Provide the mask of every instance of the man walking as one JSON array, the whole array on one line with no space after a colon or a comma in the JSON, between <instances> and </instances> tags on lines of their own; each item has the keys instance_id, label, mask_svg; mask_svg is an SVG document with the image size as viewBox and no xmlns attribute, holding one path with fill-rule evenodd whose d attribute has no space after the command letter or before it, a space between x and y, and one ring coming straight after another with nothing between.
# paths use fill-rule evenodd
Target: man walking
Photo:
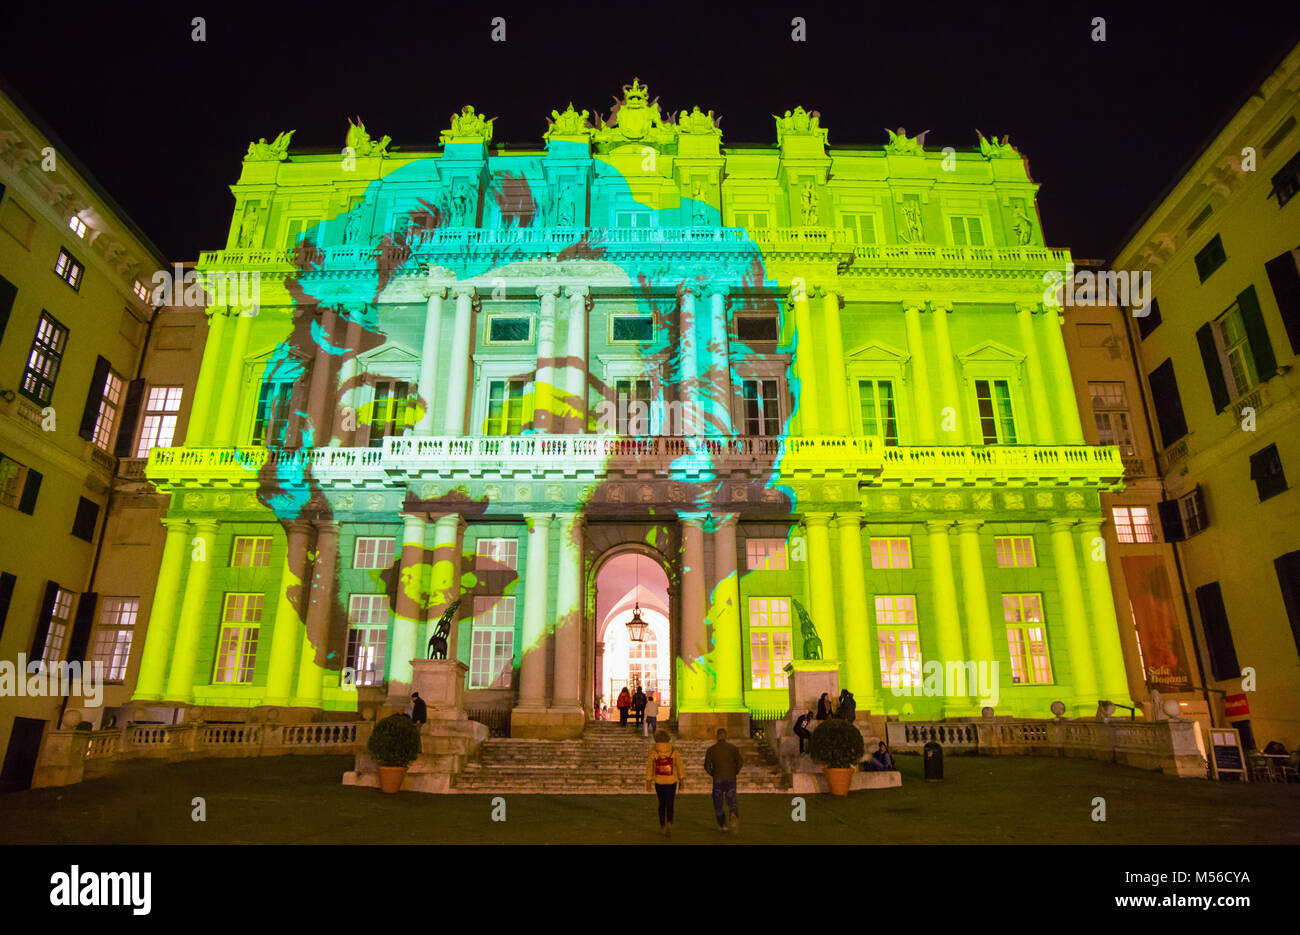
<instances>
[{"instance_id":1,"label":"man walking","mask_svg":"<svg viewBox=\"0 0 1300 935\"><path fill-rule=\"evenodd\" d=\"M713 779L712 796L719 832L738 833L739 825L737 795L737 776L744 762L740 750L726 741L727 735L725 729L718 729L716 735L717 741L706 753L704 769Z\"/></svg>"},{"instance_id":2,"label":"man walking","mask_svg":"<svg viewBox=\"0 0 1300 935\"><path fill-rule=\"evenodd\" d=\"M632 699L633 707L635 714L635 724L643 726L645 711L647 703L647 697L640 685L638 685Z\"/></svg>"},{"instance_id":3,"label":"man walking","mask_svg":"<svg viewBox=\"0 0 1300 935\"><path fill-rule=\"evenodd\" d=\"M648 697L644 711L644 715L643 736L653 736L657 731L657 725L659 705L655 698L653 691Z\"/></svg>"},{"instance_id":4,"label":"man walking","mask_svg":"<svg viewBox=\"0 0 1300 935\"><path fill-rule=\"evenodd\" d=\"M412 712L411 716L414 722L418 725L423 725L427 720L427 705L416 691L412 696Z\"/></svg>"}]
</instances>

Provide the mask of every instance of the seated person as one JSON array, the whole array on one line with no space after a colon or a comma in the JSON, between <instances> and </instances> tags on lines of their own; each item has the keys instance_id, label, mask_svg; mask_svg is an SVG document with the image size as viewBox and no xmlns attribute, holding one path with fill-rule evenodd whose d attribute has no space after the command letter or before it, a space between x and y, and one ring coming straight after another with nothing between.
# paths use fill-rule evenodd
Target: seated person
<instances>
[{"instance_id":1,"label":"seated person","mask_svg":"<svg viewBox=\"0 0 1300 935\"><path fill-rule=\"evenodd\" d=\"M793 731L799 740L799 753L803 755L805 742L812 735L808 725L814 720L814 711L808 710L798 717L794 723L793 727Z\"/></svg>"},{"instance_id":2,"label":"seated person","mask_svg":"<svg viewBox=\"0 0 1300 935\"><path fill-rule=\"evenodd\" d=\"M863 763L863 769L867 771L891 771L896 769L892 756L884 741L880 741L877 749L869 760Z\"/></svg>"},{"instance_id":3,"label":"seated person","mask_svg":"<svg viewBox=\"0 0 1300 935\"><path fill-rule=\"evenodd\" d=\"M1284 745L1277 741L1271 741L1266 746L1262 752L1266 755L1281 756L1287 756L1287 751Z\"/></svg>"}]
</instances>

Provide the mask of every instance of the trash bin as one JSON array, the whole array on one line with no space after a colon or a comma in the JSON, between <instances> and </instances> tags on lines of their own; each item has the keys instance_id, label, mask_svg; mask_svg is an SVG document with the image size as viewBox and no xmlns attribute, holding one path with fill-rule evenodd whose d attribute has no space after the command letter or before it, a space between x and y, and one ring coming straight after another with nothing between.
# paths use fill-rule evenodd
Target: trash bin
<instances>
[{"instance_id":1,"label":"trash bin","mask_svg":"<svg viewBox=\"0 0 1300 935\"><path fill-rule=\"evenodd\" d=\"M934 782L943 781L943 748L936 740L925 743L923 750L924 766L924 777L926 781Z\"/></svg>"}]
</instances>

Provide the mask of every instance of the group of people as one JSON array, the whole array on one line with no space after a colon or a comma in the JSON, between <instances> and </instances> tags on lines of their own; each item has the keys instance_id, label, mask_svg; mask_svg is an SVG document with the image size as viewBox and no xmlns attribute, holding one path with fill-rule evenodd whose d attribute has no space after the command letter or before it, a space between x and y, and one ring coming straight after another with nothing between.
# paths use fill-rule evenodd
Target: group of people
<instances>
[{"instance_id":1,"label":"group of people","mask_svg":"<svg viewBox=\"0 0 1300 935\"><path fill-rule=\"evenodd\" d=\"M643 736L656 735L659 705L652 691L648 696L638 684L635 693L630 693L625 685L617 698L616 706L619 712L619 726L626 726L630 713L634 718L634 725L643 727Z\"/></svg>"},{"instance_id":2,"label":"group of people","mask_svg":"<svg viewBox=\"0 0 1300 935\"><path fill-rule=\"evenodd\" d=\"M833 701L828 693L823 693L818 700L816 710L808 709L794 721L793 731L799 740L799 754L803 754L805 750L805 743L811 736L815 721L822 721L834 718L853 722L856 717L856 704L852 693L842 688L838 700ZM885 742L880 741L877 749L869 759L862 761L862 769L868 771L894 770L896 766Z\"/></svg>"},{"instance_id":3,"label":"group of people","mask_svg":"<svg viewBox=\"0 0 1300 935\"><path fill-rule=\"evenodd\" d=\"M716 743L706 751L703 768L713 778L712 797L719 832L736 834L739 830L739 821L737 795L737 778L743 764L743 758L738 748L727 742L727 734L723 728L716 731ZM646 778L647 791L653 790L657 794L660 834L671 838L675 796L685 776L683 761L667 730L660 729L654 733L655 742L647 759Z\"/></svg>"}]
</instances>

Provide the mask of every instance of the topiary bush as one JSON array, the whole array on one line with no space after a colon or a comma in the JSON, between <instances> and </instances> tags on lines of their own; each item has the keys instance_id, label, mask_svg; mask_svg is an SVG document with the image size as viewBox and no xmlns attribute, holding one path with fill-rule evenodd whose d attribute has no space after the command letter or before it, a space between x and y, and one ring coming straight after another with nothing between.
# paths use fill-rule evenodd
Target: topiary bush
<instances>
[{"instance_id":1,"label":"topiary bush","mask_svg":"<svg viewBox=\"0 0 1300 935\"><path fill-rule=\"evenodd\" d=\"M829 719L821 722L811 734L809 745L809 753L812 759L830 768L855 768L864 756L864 742L860 733L852 722L838 719Z\"/></svg>"},{"instance_id":2,"label":"topiary bush","mask_svg":"<svg viewBox=\"0 0 1300 935\"><path fill-rule=\"evenodd\" d=\"M377 722L367 744L368 749L378 766L393 767L406 767L421 754L421 745L419 728L411 718L403 714L393 714Z\"/></svg>"}]
</instances>

